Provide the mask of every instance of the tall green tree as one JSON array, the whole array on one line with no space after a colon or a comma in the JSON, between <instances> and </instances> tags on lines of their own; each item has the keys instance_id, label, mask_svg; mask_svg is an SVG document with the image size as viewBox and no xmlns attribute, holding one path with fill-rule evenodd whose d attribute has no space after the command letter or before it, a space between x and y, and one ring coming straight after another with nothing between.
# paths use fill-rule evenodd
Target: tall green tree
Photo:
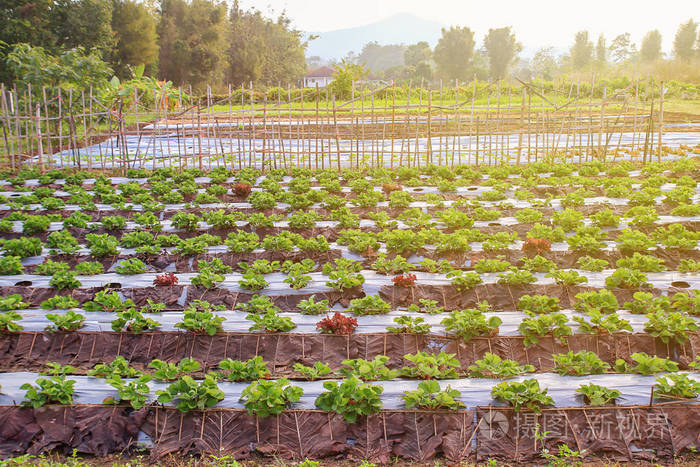
<instances>
[{"instance_id":1,"label":"tall green tree","mask_svg":"<svg viewBox=\"0 0 700 467\"><path fill-rule=\"evenodd\" d=\"M358 61L365 64L372 72L387 70L386 69L404 64L404 54L406 50L406 46L397 44L381 45L375 41L365 44L358 58Z\"/></svg>"},{"instance_id":2,"label":"tall green tree","mask_svg":"<svg viewBox=\"0 0 700 467\"><path fill-rule=\"evenodd\" d=\"M522 50L522 46L516 41L515 34L511 32L511 27L503 27L505 28L490 29L484 40L484 46L487 52L489 59L489 72L491 77L495 79L502 79L505 75L508 67Z\"/></svg>"},{"instance_id":3,"label":"tall green tree","mask_svg":"<svg viewBox=\"0 0 700 467\"><path fill-rule=\"evenodd\" d=\"M405 49L404 56L404 64L407 66L416 66L422 62L430 62L432 55L432 51L428 42L422 41L410 45Z\"/></svg>"},{"instance_id":4,"label":"tall green tree","mask_svg":"<svg viewBox=\"0 0 700 467\"><path fill-rule=\"evenodd\" d=\"M641 45L640 54L642 61L647 62L652 62L661 58L662 37L660 32L657 30L650 31L643 37Z\"/></svg>"},{"instance_id":5,"label":"tall green tree","mask_svg":"<svg viewBox=\"0 0 700 467\"><path fill-rule=\"evenodd\" d=\"M680 25L674 38L673 47L674 55L682 61L690 61L693 57L695 53L694 47L696 40L696 31L699 24L691 19L689 21Z\"/></svg>"},{"instance_id":6,"label":"tall green tree","mask_svg":"<svg viewBox=\"0 0 700 467\"><path fill-rule=\"evenodd\" d=\"M532 58L531 63L532 70L536 77L540 77L546 80L553 80L557 67L557 62L554 53L553 47L548 47L539 49Z\"/></svg>"},{"instance_id":7,"label":"tall green tree","mask_svg":"<svg viewBox=\"0 0 700 467\"><path fill-rule=\"evenodd\" d=\"M290 19L283 13L275 20L263 16L257 9L241 10L238 1L234 1L230 13L230 23L227 74L227 79L230 83L237 84L247 83L251 81L271 85L295 83L302 78L306 70L305 54L307 43L303 38L302 32L293 28Z\"/></svg>"},{"instance_id":8,"label":"tall green tree","mask_svg":"<svg viewBox=\"0 0 700 467\"><path fill-rule=\"evenodd\" d=\"M596 61L599 66L603 66L607 64L608 51L605 37L601 34L598 38L595 50Z\"/></svg>"},{"instance_id":9,"label":"tall green tree","mask_svg":"<svg viewBox=\"0 0 700 467\"><path fill-rule=\"evenodd\" d=\"M51 23L56 39L56 45L66 49L78 47L83 47L87 50L95 49L105 56L110 53L114 44L114 37L112 29L112 0L55 0L52 8Z\"/></svg>"},{"instance_id":10,"label":"tall green tree","mask_svg":"<svg viewBox=\"0 0 700 467\"><path fill-rule=\"evenodd\" d=\"M208 84L216 85L222 83L227 61L226 53L229 46L227 39L229 26L225 3L213 0L161 0L161 20L158 27L159 41L159 76L172 81L176 85L191 84L194 88L201 89Z\"/></svg>"},{"instance_id":11,"label":"tall green tree","mask_svg":"<svg viewBox=\"0 0 700 467\"><path fill-rule=\"evenodd\" d=\"M135 0L113 0L112 28L115 35L115 46L111 55L112 66L119 77L129 77L128 67L144 64L149 75L155 74L157 69L158 51L157 21L153 14L146 5Z\"/></svg>"},{"instance_id":12,"label":"tall green tree","mask_svg":"<svg viewBox=\"0 0 700 467\"><path fill-rule=\"evenodd\" d=\"M630 33L624 33L615 37L610 46L611 55L616 63L621 63L626 61L633 57L636 53L636 45L632 42Z\"/></svg>"},{"instance_id":13,"label":"tall green tree","mask_svg":"<svg viewBox=\"0 0 700 467\"><path fill-rule=\"evenodd\" d=\"M580 31L576 33L574 43L570 51L572 65L575 70L582 70L592 62L593 49L594 47L592 42L588 39L588 31Z\"/></svg>"},{"instance_id":14,"label":"tall green tree","mask_svg":"<svg viewBox=\"0 0 700 467\"><path fill-rule=\"evenodd\" d=\"M433 52L433 58L436 64L438 72L442 77L448 80L453 80L457 79L464 80L468 79L467 75L474 50L474 34L468 27L451 27L448 29L443 28L441 37Z\"/></svg>"}]
</instances>

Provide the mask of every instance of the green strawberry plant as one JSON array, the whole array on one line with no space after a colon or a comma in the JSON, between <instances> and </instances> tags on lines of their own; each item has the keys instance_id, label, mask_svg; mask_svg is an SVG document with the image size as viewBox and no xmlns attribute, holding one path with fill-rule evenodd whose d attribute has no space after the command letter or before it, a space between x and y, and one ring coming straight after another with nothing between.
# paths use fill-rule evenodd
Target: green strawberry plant
<instances>
[{"instance_id":1,"label":"green strawberry plant","mask_svg":"<svg viewBox=\"0 0 700 467\"><path fill-rule=\"evenodd\" d=\"M526 348L538 343L540 338L550 335L564 344L566 343L566 336L572 335L572 330L568 323L568 318L562 313L550 313L552 314L535 316L531 314L522 320L518 328L521 334L525 337L523 342Z\"/></svg>"},{"instance_id":2,"label":"green strawberry plant","mask_svg":"<svg viewBox=\"0 0 700 467\"><path fill-rule=\"evenodd\" d=\"M160 323L152 319L144 317L142 312L135 308L130 308L121 312L117 312L117 317L110 323L114 332L129 332L137 334L147 331L151 331L157 329L160 325Z\"/></svg>"},{"instance_id":3,"label":"green strawberry plant","mask_svg":"<svg viewBox=\"0 0 700 467\"><path fill-rule=\"evenodd\" d=\"M164 390L157 390L158 402L163 403L176 402L176 408L184 413L197 409L202 410L214 406L220 401L224 399L225 393L219 389L215 378L210 375L205 375L204 381L198 382L189 376L185 375L172 383Z\"/></svg>"},{"instance_id":4,"label":"green strawberry plant","mask_svg":"<svg viewBox=\"0 0 700 467\"><path fill-rule=\"evenodd\" d=\"M493 398L500 401L509 403L515 412L519 412L521 409L526 408L540 414L542 406L549 406L554 405L554 401L551 397L547 395L547 389L541 389L536 379L527 379L520 382L503 382L493 387L491 393Z\"/></svg>"},{"instance_id":5,"label":"green strawberry plant","mask_svg":"<svg viewBox=\"0 0 700 467\"><path fill-rule=\"evenodd\" d=\"M276 415L280 413L291 403L298 402L303 393L302 388L291 385L290 381L286 378L282 378L277 380L262 380L254 381L242 391L241 398L249 414L265 418L271 415Z\"/></svg>"},{"instance_id":6,"label":"green strawberry plant","mask_svg":"<svg viewBox=\"0 0 700 467\"><path fill-rule=\"evenodd\" d=\"M480 360L478 360L467 368L469 377L480 378L510 378L522 374L535 371L534 366L528 364L524 365L520 365L517 361L505 359L504 361L500 356L492 353L486 352Z\"/></svg>"},{"instance_id":7,"label":"green strawberry plant","mask_svg":"<svg viewBox=\"0 0 700 467\"><path fill-rule=\"evenodd\" d=\"M345 368L340 368L339 373L346 377L354 376L359 378L364 381L390 380L395 378L400 374L399 370L390 369L385 365L389 361L389 357L382 355L376 355L373 360L357 359L348 359L341 361Z\"/></svg>"},{"instance_id":8,"label":"green strawberry plant","mask_svg":"<svg viewBox=\"0 0 700 467\"><path fill-rule=\"evenodd\" d=\"M440 387L440 385L437 381L431 380L429 381L422 381L418 384L418 388L413 391L405 391L402 398L405 402L407 409L419 408L417 409L436 410L442 409L457 410L465 405L460 401L456 399L460 397L460 392L451 388L449 384L443 391Z\"/></svg>"},{"instance_id":9,"label":"green strawberry plant","mask_svg":"<svg viewBox=\"0 0 700 467\"><path fill-rule=\"evenodd\" d=\"M616 372L625 373L637 373L643 375L650 375L661 372L674 372L678 371L678 364L675 362L668 359L655 356L651 356L643 352L630 354L631 360L637 364L634 366L630 366L630 364L623 359L617 359L613 367Z\"/></svg>"},{"instance_id":10,"label":"green strawberry plant","mask_svg":"<svg viewBox=\"0 0 700 467\"><path fill-rule=\"evenodd\" d=\"M142 375L133 381L125 381L118 375L112 375L107 378L107 383L119 391L117 398L109 398L104 402L109 403L118 404L127 401L132 408L137 410L145 406L148 400L150 393L150 388L147 383L152 379L150 375Z\"/></svg>"},{"instance_id":11,"label":"green strawberry plant","mask_svg":"<svg viewBox=\"0 0 700 467\"><path fill-rule=\"evenodd\" d=\"M330 367L322 362L315 362L313 366L307 366L300 363L294 364L293 369L298 373L308 380L313 381L319 378L330 374L332 371Z\"/></svg>"},{"instance_id":12,"label":"green strawberry plant","mask_svg":"<svg viewBox=\"0 0 700 467\"><path fill-rule=\"evenodd\" d=\"M107 378L113 376L118 376L124 378L133 378L141 376L143 372L129 366L129 362L122 356L117 356L111 363L97 364L93 369L88 371L87 375L102 378Z\"/></svg>"},{"instance_id":13,"label":"green strawberry plant","mask_svg":"<svg viewBox=\"0 0 700 467\"><path fill-rule=\"evenodd\" d=\"M198 333L205 333L212 336L223 329L222 324L226 318L214 314L211 310L216 308L205 302L196 301L184 310L183 320L173 325L177 328Z\"/></svg>"},{"instance_id":14,"label":"green strawberry plant","mask_svg":"<svg viewBox=\"0 0 700 467\"><path fill-rule=\"evenodd\" d=\"M73 397L75 381L66 379L65 375L58 375L50 378L38 378L35 382L36 386L29 383L21 384L20 389L26 390L25 399L22 403L22 405L31 407L37 409L47 404L54 404L69 405L73 403Z\"/></svg>"},{"instance_id":15,"label":"green strawberry plant","mask_svg":"<svg viewBox=\"0 0 700 467\"><path fill-rule=\"evenodd\" d=\"M178 364L155 359L150 362L149 367L154 369L153 378L160 381L173 381L181 377L200 370L201 366L200 363L193 359L189 358L182 358Z\"/></svg>"},{"instance_id":16,"label":"green strawberry plant","mask_svg":"<svg viewBox=\"0 0 700 467\"><path fill-rule=\"evenodd\" d=\"M428 379L444 379L459 378L459 373L460 363L455 354L449 354L441 351L439 354L430 354L426 352L418 352L415 354L407 354L403 357L414 365L412 366L404 366L401 371L402 375L413 378Z\"/></svg>"},{"instance_id":17,"label":"green strawberry plant","mask_svg":"<svg viewBox=\"0 0 700 467\"><path fill-rule=\"evenodd\" d=\"M430 332L430 325L424 322L422 317L400 316L394 318L394 322L398 326L390 326L386 329L391 333L420 334L425 334Z\"/></svg>"},{"instance_id":18,"label":"green strawberry plant","mask_svg":"<svg viewBox=\"0 0 700 467\"><path fill-rule=\"evenodd\" d=\"M20 314L15 311L7 311L9 312L0 313L0 333L12 333L21 331L23 328L22 326L16 323L16 321L20 321L22 318Z\"/></svg>"},{"instance_id":19,"label":"green strawberry plant","mask_svg":"<svg viewBox=\"0 0 700 467\"><path fill-rule=\"evenodd\" d=\"M245 361L233 360L229 358L221 361L218 366L221 371L215 373L217 379L235 382L246 381L251 381L269 377L270 373L266 363L261 356L257 356Z\"/></svg>"},{"instance_id":20,"label":"green strawberry plant","mask_svg":"<svg viewBox=\"0 0 700 467\"><path fill-rule=\"evenodd\" d=\"M573 317L574 322L578 323L578 333L587 334L610 334L625 331L632 332L633 330L628 320L621 318L616 313L606 315L595 309L587 313L588 321L585 317L577 316Z\"/></svg>"},{"instance_id":21,"label":"green strawberry plant","mask_svg":"<svg viewBox=\"0 0 700 467\"><path fill-rule=\"evenodd\" d=\"M671 342L677 343L682 345L689 340L689 334L698 330L698 326L693 318L683 313L677 312L656 311L645 315L649 320L645 323L644 330L645 332L667 344Z\"/></svg>"},{"instance_id":22,"label":"green strawberry plant","mask_svg":"<svg viewBox=\"0 0 700 467\"><path fill-rule=\"evenodd\" d=\"M86 318L84 315L77 313L72 310L68 310L65 314L46 314L46 318L54 324L47 326L46 331L51 332L57 331L71 332L81 328Z\"/></svg>"},{"instance_id":23,"label":"green strawberry plant","mask_svg":"<svg viewBox=\"0 0 700 467\"><path fill-rule=\"evenodd\" d=\"M355 376L350 376L344 380L339 384L334 381L327 381L323 384L325 391L318 396L315 402L316 407L322 410L341 414L348 423L355 423L359 417L366 416L380 411L382 406L380 395L383 391L383 387L362 382L362 380Z\"/></svg>"},{"instance_id":24,"label":"green strawberry plant","mask_svg":"<svg viewBox=\"0 0 700 467\"><path fill-rule=\"evenodd\" d=\"M448 317L444 318L441 322L448 334L452 334L466 341L478 336L493 336L498 334L498 329L502 322L501 318L494 316L488 318L481 310L475 309L466 309L464 310L457 310L450 312Z\"/></svg>"},{"instance_id":25,"label":"green strawberry plant","mask_svg":"<svg viewBox=\"0 0 700 467\"><path fill-rule=\"evenodd\" d=\"M581 385L576 391L576 393L581 394L587 405L594 406L598 406L615 403L622 393L620 391L611 389L591 383Z\"/></svg>"},{"instance_id":26,"label":"green strawberry plant","mask_svg":"<svg viewBox=\"0 0 700 467\"><path fill-rule=\"evenodd\" d=\"M565 354L557 354L553 355L554 368L554 372L562 375L581 376L593 374L602 374L610 369L610 365L602 360L593 352L583 350L575 353L571 351Z\"/></svg>"},{"instance_id":27,"label":"green strawberry plant","mask_svg":"<svg viewBox=\"0 0 700 467\"><path fill-rule=\"evenodd\" d=\"M656 383L654 387L654 394L670 398L681 399L692 399L697 398L700 394L700 383L691 377L686 373L678 373L674 374L667 374L656 377Z\"/></svg>"}]
</instances>

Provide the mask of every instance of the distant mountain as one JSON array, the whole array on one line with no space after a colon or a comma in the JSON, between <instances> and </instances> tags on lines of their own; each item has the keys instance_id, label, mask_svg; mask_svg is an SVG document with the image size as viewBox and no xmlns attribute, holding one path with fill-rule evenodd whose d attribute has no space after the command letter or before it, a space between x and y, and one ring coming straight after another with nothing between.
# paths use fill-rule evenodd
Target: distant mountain
<instances>
[{"instance_id":1,"label":"distant mountain","mask_svg":"<svg viewBox=\"0 0 700 467\"><path fill-rule=\"evenodd\" d=\"M407 45L422 41L427 41L433 47L438 41L441 36L441 28L444 27L441 23L423 19L408 13L399 13L377 22L362 26L325 32L315 32L309 33L320 36L309 43L307 50L307 56L319 56L324 59L340 59L352 51L359 53L364 45L369 42L375 41L382 45L395 44L403 44Z\"/></svg>"}]
</instances>

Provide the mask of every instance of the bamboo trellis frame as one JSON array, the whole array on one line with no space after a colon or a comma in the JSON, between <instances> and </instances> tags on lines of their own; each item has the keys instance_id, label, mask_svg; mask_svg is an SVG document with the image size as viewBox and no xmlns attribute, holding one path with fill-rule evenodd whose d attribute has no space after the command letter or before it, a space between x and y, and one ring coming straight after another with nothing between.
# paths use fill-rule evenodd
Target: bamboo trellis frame
<instances>
[{"instance_id":1,"label":"bamboo trellis frame","mask_svg":"<svg viewBox=\"0 0 700 467\"><path fill-rule=\"evenodd\" d=\"M514 92L511 84L503 96L501 81L478 89L476 81L461 89L456 82L451 96L445 96L450 87L434 89L408 86L408 98L397 103L397 87L394 82L373 90L363 90L354 84L351 99L341 100L318 88L309 89L293 99L290 85L284 94L279 86L274 98L255 99L254 86L240 87L240 101L229 85L227 95L216 98L208 86L206 94L185 107L180 89L177 108L172 110L156 88L152 89L154 109L142 105L136 92L129 106L121 102L109 109L97 99L94 89L79 92L42 89L32 103L32 91L0 86L0 165L13 169L34 164L43 169L50 167L106 168L183 167L240 169L247 167L266 169L300 166L315 169L366 166L405 166L470 164L517 164L556 159L577 163L594 160L639 159L644 161L662 157L664 131L663 94L647 103L648 88L642 97L638 83L618 92L610 92L603 86L596 88L594 76L587 96L580 92L579 81L549 94L535 85L520 81L521 89ZM602 87L603 100L593 100ZM486 100L486 105L475 104L479 99ZM471 96L459 95L471 89ZM520 95L520 103L511 97ZM377 98L383 92L383 102Z\"/></svg>"}]
</instances>

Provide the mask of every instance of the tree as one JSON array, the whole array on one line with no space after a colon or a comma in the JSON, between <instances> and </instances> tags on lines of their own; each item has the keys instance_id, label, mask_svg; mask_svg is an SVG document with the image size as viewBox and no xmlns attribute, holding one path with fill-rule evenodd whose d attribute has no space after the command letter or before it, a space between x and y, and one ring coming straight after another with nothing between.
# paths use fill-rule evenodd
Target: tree
<instances>
[{"instance_id":1,"label":"tree","mask_svg":"<svg viewBox=\"0 0 700 467\"><path fill-rule=\"evenodd\" d=\"M113 0L112 28L115 35L115 47L111 54L111 63L118 77L129 77L128 67L142 64L146 65L147 74L151 75L155 73L157 67L158 49L157 22L153 15L143 3L132 0Z\"/></svg>"},{"instance_id":2,"label":"tree","mask_svg":"<svg viewBox=\"0 0 700 467\"><path fill-rule=\"evenodd\" d=\"M532 70L536 77L540 77L546 80L553 80L557 67L557 63L553 53L554 51L553 47L548 47L546 48L541 48L536 52L531 61Z\"/></svg>"},{"instance_id":3,"label":"tree","mask_svg":"<svg viewBox=\"0 0 700 467\"><path fill-rule=\"evenodd\" d=\"M474 49L474 34L468 27L451 27L448 29L442 28L442 36L435 48L433 53L433 57L440 75L444 78L451 81L457 79L466 80L470 62Z\"/></svg>"},{"instance_id":4,"label":"tree","mask_svg":"<svg viewBox=\"0 0 700 467\"><path fill-rule=\"evenodd\" d=\"M662 37L660 32L657 30L652 30L647 33L642 40L640 54L642 61L647 62L652 62L661 58Z\"/></svg>"},{"instance_id":5,"label":"tree","mask_svg":"<svg viewBox=\"0 0 700 467\"><path fill-rule=\"evenodd\" d=\"M112 0L54 0L52 11L51 26L56 37L56 45L66 49L78 47L83 47L87 50L96 49L104 56L108 54L114 45L113 31L111 26L112 20Z\"/></svg>"},{"instance_id":6,"label":"tree","mask_svg":"<svg viewBox=\"0 0 700 467\"><path fill-rule=\"evenodd\" d=\"M404 65L409 66L416 67L422 62L428 62L431 60L432 52L428 42L422 41L415 44L409 45L404 52Z\"/></svg>"},{"instance_id":7,"label":"tree","mask_svg":"<svg viewBox=\"0 0 700 467\"><path fill-rule=\"evenodd\" d=\"M172 80L175 85L190 84L198 89L207 84L221 83L226 65L226 59L228 23L225 3L212 0L161 0L161 20L159 24L159 77Z\"/></svg>"},{"instance_id":8,"label":"tree","mask_svg":"<svg viewBox=\"0 0 700 467\"><path fill-rule=\"evenodd\" d=\"M575 36L575 40L570 52L572 64L575 70L581 70L591 63L593 50L593 44L588 38L588 31L578 31Z\"/></svg>"},{"instance_id":9,"label":"tree","mask_svg":"<svg viewBox=\"0 0 700 467\"><path fill-rule=\"evenodd\" d=\"M596 62L601 66L607 64L607 51L606 40L603 34L599 35L595 51L596 57Z\"/></svg>"},{"instance_id":10,"label":"tree","mask_svg":"<svg viewBox=\"0 0 700 467\"><path fill-rule=\"evenodd\" d=\"M694 52L694 47L696 39L696 31L698 24L691 19L687 23L683 23L679 27L674 38L673 47L674 55L682 61L689 61L693 58Z\"/></svg>"},{"instance_id":11,"label":"tree","mask_svg":"<svg viewBox=\"0 0 700 467\"><path fill-rule=\"evenodd\" d=\"M484 46L487 52L489 59L489 70L491 78L502 79L505 75L506 71L508 67L522 49L522 46L516 41L515 34L511 32L511 27L503 27L505 28L490 29L484 40Z\"/></svg>"},{"instance_id":12,"label":"tree","mask_svg":"<svg viewBox=\"0 0 700 467\"><path fill-rule=\"evenodd\" d=\"M365 64L370 71L382 71L392 67L399 66L404 64L404 54L407 46L394 44L386 45L381 45L375 41L365 44L358 58L358 61Z\"/></svg>"},{"instance_id":13,"label":"tree","mask_svg":"<svg viewBox=\"0 0 700 467\"><path fill-rule=\"evenodd\" d=\"M342 98L346 98L350 96L352 92L353 82L361 79L369 73L363 65L351 63L344 59L334 67L333 81L329 85L331 92L337 97Z\"/></svg>"},{"instance_id":14,"label":"tree","mask_svg":"<svg viewBox=\"0 0 700 467\"><path fill-rule=\"evenodd\" d=\"M230 11L230 26L227 75L228 81L236 84L247 83L251 81L272 85L293 83L300 79L306 70L305 53L307 42L302 40L302 32L292 28L289 18L283 13L275 20L264 17L257 9L242 10L236 0Z\"/></svg>"},{"instance_id":15,"label":"tree","mask_svg":"<svg viewBox=\"0 0 700 467\"><path fill-rule=\"evenodd\" d=\"M617 36L612 42L610 46L610 51L614 61L617 63L621 63L633 57L636 53L636 45L631 42L631 37L630 33L625 33Z\"/></svg>"}]
</instances>

